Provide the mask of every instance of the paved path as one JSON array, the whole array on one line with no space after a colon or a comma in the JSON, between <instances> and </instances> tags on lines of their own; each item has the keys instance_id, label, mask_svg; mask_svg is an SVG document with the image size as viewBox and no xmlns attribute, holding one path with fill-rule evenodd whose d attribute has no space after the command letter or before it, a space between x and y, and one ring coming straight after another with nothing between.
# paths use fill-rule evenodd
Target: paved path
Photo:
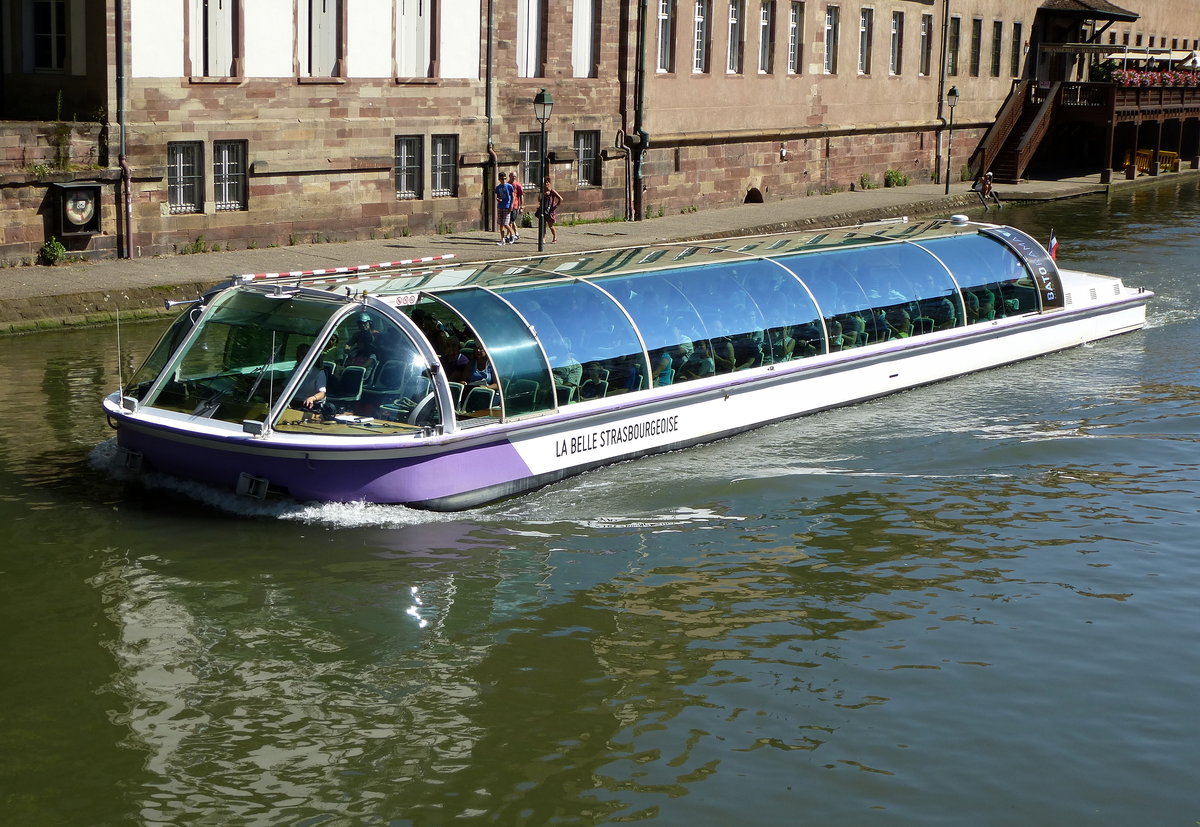
<instances>
[{"instance_id":1,"label":"paved path","mask_svg":"<svg viewBox=\"0 0 1200 827\"><path fill-rule=\"evenodd\" d=\"M123 318L161 314L163 299L193 298L197 291L236 274L301 271L447 255L464 262L528 255L536 252L536 228L524 232L519 243L499 248L494 233L467 231L452 234L291 246L123 260L107 260L52 267L37 266L0 269L0 333L113 321L119 308ZM903 216L947 215L967 210L982 215L978 198L960 183L947 196L941 184L922 184L832 194L657 217L639 222L588 224L559 228L558 244L545 244L549 252L577 251L653 243L748 235L809 227L830 227ZM1002 200L1024 201L1057 199L1105 191L1097 176L995 187ZM1188 177L1200 172L1190 170L1175 174ZM1001 221L1003 213L993 210L990 215Z\"/></svg>"}]
</instances>

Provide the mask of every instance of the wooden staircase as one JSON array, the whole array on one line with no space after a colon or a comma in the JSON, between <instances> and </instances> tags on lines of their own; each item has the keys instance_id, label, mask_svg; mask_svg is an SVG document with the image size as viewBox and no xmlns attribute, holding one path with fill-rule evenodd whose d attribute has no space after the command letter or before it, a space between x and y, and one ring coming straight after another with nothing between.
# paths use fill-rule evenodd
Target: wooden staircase
<instances>
[{"instance_id":1,"label":"wooden staircase","mask_svg":"<svg viewBox=\"0 0 1200 827\"><path fill-rule=\"evenodd\" d=\"M972 178L991 170L995 183L1020 183L1025 170L1049 128L1055 105L1061 95L1061 83L1054 83L1046 94L1040 96L1030 80L1017 82L997 115L996 120L984 135L969 162Z\"/></svg>"}]
</instances>

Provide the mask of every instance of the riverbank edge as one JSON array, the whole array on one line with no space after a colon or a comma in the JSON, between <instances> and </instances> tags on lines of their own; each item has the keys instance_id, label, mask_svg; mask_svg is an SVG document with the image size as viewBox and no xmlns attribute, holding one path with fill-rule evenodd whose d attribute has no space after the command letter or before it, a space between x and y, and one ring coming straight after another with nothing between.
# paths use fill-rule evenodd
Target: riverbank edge
<instances>
[{"instance_id":1,"label":"riverbank edge","mask_svg":"<svg viewBox=\"0 0 1200 827\"><path fill-rule=\"evenodd\" d=\"M131 286L79 292L63 292L5 300L0 319L0 335L11 335L152 320L179 312L165 308L165 299L185 299L197 296L227 278L220 277L209 280L186 280L149 286ZM975 193L968 192L921 199L905 203L900 210L894 205L828 212L776 222L750 223L696 234L676 233L667 238L658 237L653 243L683 242L759 235L800 230L853 225L901 217L920 218L980 208ZM1010 193L1005 203L1015 205L1110 193L1115 187L1165 184L1166 176L1147 177L1131 181L1123 180L1109 184L1079 183L1075 186L1040 192L1032 181L1018 193ZM621 244L605 245L611 247L636 246L639 242L624 237ZM456 263L469 262L473 258L469 252L456 255ZM1191 177L1200 171L1189 170L1171 176ZM656 218L636 223L652 229Z\"/></svg>"}]
</instances>

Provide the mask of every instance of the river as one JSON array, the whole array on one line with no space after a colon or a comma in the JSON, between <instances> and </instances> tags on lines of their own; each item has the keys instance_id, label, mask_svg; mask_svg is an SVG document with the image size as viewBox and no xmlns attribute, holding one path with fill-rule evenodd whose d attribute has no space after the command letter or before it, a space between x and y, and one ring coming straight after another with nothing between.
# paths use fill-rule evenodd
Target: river
<instances>
[{"instance_id":1,"label":"river","mask_svg":"<svg viewBox=\"0 0 1200 827\"><path fill-rule=\"evenodd\" d=\"M708 446L600 470L512 501L453 516L374 506L246 505L224 495L158 480L143 488L112 479L113 442L97 402L118 383L113 328L0 338L5 417L0 418L0 570L4 679L0 684L0 817L9 825L512 825L650 823L665 825L950 825L1193 824L1200 815L1195 763L1200 735L1200 559L1195 538L1200 500L1200 234L1198 185L1168 182L1115 195L1004 209L1001 217L1045 241L1054 228L1064 266L1115 274L1156 291L1147 330L1067 352L764 429ZM143 355L158 335L158 324L122 328L123 348Z\"/></svg>"}]
</instances>

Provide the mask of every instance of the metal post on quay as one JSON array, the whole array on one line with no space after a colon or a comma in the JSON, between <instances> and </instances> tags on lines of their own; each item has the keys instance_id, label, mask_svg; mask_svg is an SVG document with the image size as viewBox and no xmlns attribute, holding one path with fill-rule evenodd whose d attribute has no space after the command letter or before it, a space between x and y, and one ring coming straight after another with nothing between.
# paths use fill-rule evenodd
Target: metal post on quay
<instances>
[{"instance_id":1,"label":"metal post on quay","mask_svg":"<svg viewBox=\"0 0 1200 827\"><path fill-rule=\"evenodd\" d=\"M955 108L959 100L959 91L956 86L951 86L947 93L946 99L949 107L949 119L947 145L947 157L946 162L945 185L944 192L947 196L950 192L950 181L952 158L953 122Z\"/></svg>"},{"instance_id":2,"label":"metal post on quay","mask_svg":"<svg viewBox=\"0 0 1200 827\"><path fill-rule=\"evenodd\" d=\"M545 184L548 176L547 167L547 150L546 125L551 116L553 101L552 97L543 87L535 96L533 103L535 118L540 122L540 159L538 167L538 251L542 252L544 248L545 222L546 205L545 200Z\"/></svg>"}]
</instances>

